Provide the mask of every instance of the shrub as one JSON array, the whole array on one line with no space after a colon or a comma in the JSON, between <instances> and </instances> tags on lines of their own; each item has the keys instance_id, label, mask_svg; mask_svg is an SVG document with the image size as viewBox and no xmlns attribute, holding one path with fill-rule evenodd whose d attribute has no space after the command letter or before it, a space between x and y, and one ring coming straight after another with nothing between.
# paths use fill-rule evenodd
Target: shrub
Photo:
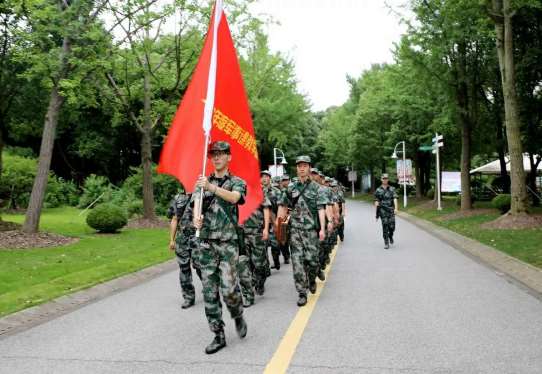
<instances>
[{"instance_id":1,"label":"shrub","mask_svg":"<svg viewBox=\"0 0 542 374\"><path fill-rule=\"evenodd\" d=\"M158 215L165 215L172 199L182 188L178 181L174 178L170 176L156 173L156 165L153 165L153 172L152 176L153 182L153 188L155 203L155 210ZM132 193L135 198L142 200L143 198L143 175L142 168L131 168L132 173L124 182L121 189L125 191L127 194Z\"/></svg>"},{"instance_id":2,"label":"shrub","mask_svg":"<svg viewBox=\"0 0 542 374\"><path fill-rule=\"evenodd\" d=\"M4 153L3 158L3 166L2 175L0 178L0 195L2 199L7 200L9 208L27 207L29 200L37 168L37 160L32 158L24 157L17 155L13 155L9 153Z\"/></svg>"},{"instance_id":3,"label":"shrub","mask_svg":"<svg viewBox=\"0 0 542 374\"><path fill-rule=\"evenodd\" d=\"M50 208L64 205L75 206L78 204L79 198L79 192L77 187L73 181L68 181L56 176L51 172L49 177L45 199L45 206Z\"/></svg>"},{"instance_id":4,"label":"shrub","mask_svg":"<svg viewBox=\"0 0 542 374\"><path fill-rule=\"evenodd\" d=\"M125 212L122 208L112 204L102 204L95 207L88 215L86 221L88 225L99 232L106 233L114 233L127 224L127 217Z\"/></svg>"},{"instance_id":5,"label":"shrub","mask_svg":"<svg viewBox=\"0 0 542 374\"><path fill-rule=\"evenodd\" d=\"M430 188L427 192L427 195L426 196L430 199L434 199L435 195L435 191L434 188Z\"/></svg>"},{"instance_id":6,"label":"shrub","mask_svg":"<svg viewBox=\"0 0 542 374\"><path fill-rule=\"evenodd\" d=\"M143 201L139 199L134 199L136 200L127 201L124 205L125 208L127 212L129 218L133 217L134 216L142 216L143 214Z\"/></svg>"},{"instance_id":7,"label":"shrub","mask_svg":"<svg viewBox=\"0 0 542 374\"><path fill-rule=\"evenodd\" d=\"M91 173L85 180L83 187L83 193L79 201L78 208L85 208L93 202L99 197L102 196L100 201L105 202L111 201L113 190L112 184L108 180L105 176L97 176Z\"/></svg>"},{"instance_id":8,"label":"shrub","mask_svg":"<svg viewBox=\"0 0 542 374\"><path fill-rule=\"evenodd\" d=\"M509 211L511 206L511 195L509 194L498 194L492 201L492 206L497 209L503 214Z\"/></svg>"}]
</instances>

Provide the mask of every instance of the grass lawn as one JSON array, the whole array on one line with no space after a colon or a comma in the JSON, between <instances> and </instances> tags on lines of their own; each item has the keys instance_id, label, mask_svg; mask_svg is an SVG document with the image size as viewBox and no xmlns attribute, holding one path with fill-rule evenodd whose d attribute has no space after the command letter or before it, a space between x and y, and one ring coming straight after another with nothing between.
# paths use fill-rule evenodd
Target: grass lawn
<instances>
[{"instance_id":1,"label":"grass lawn","mask_svg":"<svg viewBox=\"0 0 542 374\"><path fill-rule=\"evenodd\" d=\"M488 212L478 215L467 217L451 219L446 219L446 215L459 211L459 207L452 198L443 197L443 211L438 211L432 207L425 205L419 205L429 200L418 200L409 196L408 206L405 212L427 220L485 244L535 266L542 268L542 227L534 229L518 230L493 230L483 229L480 225L486 222L494 220L499 217L498 211ZM491 208L490 202L475 202L474 209ZM372 195L364 194L356 197L356 200L372 202L373 200ZM533 208L532 213L541 214L542 210L541 208Z\"/></svg>"},{"instance_id":2,"label":"grass lawn","mask_svg":"<svg viewBox=\"0 0 542 374\"><path fill-rule=\"evenodd\" d=\"M77 243L59 247L28 249L0 249L0 317L34 305L40 304L55 298L138 270L170 259L174 256L167 250L168 238L167 229L124 229L118 234L97 234L85 224L85 215L79 216L80 211L74 208L64 208L46 209L42 215L40 229L58 234L81 238ZM2 215L3 220L23 223L24 215Z\"/></svg>"}]
</instances>

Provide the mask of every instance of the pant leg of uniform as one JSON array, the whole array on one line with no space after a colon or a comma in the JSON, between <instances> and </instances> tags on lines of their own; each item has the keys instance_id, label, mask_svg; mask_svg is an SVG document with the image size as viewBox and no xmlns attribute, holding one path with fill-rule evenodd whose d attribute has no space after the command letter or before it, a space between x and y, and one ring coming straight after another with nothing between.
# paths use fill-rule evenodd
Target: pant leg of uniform
<instances>
[{"instance_id":1,"label":"pant leg of uniform","mask_svg":"<svg viewBox=\"0 0 542 374\"><path fill-rule=\"evenodd\" d=\"M224 326L222 318L222 306L220 300L219 289L221 285L220 255L213 240L199 240L199 244L198 248L200 252L199 261L202 274L203 294L205 308L205 312L211 331L216 332L222 330Z\"/></svg>"},{"instance_id":2,"label":"pant leg of uniform","mask_svg":"<svg viewBox=\"0 0 542 374\"><path fill-rule=\"evenodd\" d=\"M395 230L395 215L391 215L389 221L389 227L388 229L389 233L389 237L392 238L394 234Z\"/></svg>"},{"instance_id":3,"label":"pant leg of uniform","mask_svg":"<svg viewBox=\"0 0 542 374\"><path fill-rule=\"evenodd\" d=\"M265 283L267 276L267 269L268 265L267 258L267 251L266 244L263 240L262 231L251 231L247 233L247 237L251 250L251 261L254 267L254 273L255 285L258 287L263 287Z\"/></svg>"},{"instance_id":4,"label":"pant leg of uniform","mask_svg":"<svg viewBox=\"0 0 542 374\"><path fill-rule=\"evenodd\" d=\"M283 245L280 245L279 249L283 256L284 260L289 260L291 256L290 257L290 253L289 244L287 243Z\"/></svg>"},{"instance_id":5,"label":"pant leg of uniform","mask_svg":"<svg viewBox=\"0 0 542 374\"><path fill-rule=\"evenodd\" d=\"M180 269L179 276L180 283L184 300L189 301L195 301L195 289L193 285L191 266L191 251L189 237L187 237L181 232L179 232L176 237L176 249L175 251L178 264Z\"/></svg>"},{"instance_id":6,"label":"pant leg of uniform","mask_svg":"<svg viewBox=\"0 0 542 374\"><path fill-rule=\"evenodd\" d=\"M290 241L291 259L295 286L298 293L306 294L308 287L308 279L305 267L305 261L303 241L302 237L305 232L304 230L297 230L293 227L290 231Z\"/></svg>"},{"instance_id":7,"label":"pant leg of uniform","mask_svg":"<svg viewBox=\"0 0 542 374\"><path fill-rule=\"evenodd\" d=\"M238 251L238 245L236 240L231 240L227 241L216 241L217 251L219 255L220 290L222 294L222 298L228 309L232 318L236 318L242 316L243 312L242 297L238 286L237 273L237 269L239 260Z\"/></svg>"},{"instance_id":8,"label":"pant leg of uniform","mask_svg":"<svg viewBox=\"0 0 542 374\"><path fill-rule=\"evenodd\" d=\"M385 242L388 243L389 237L389 226L390 217L386 215L380 217L382 223L383 237Z\"/></svg>"},{"instance_id":9,"label":"pant leg of uniform","mask_svg":"<svg viewBox=\"0 0 542 374\"><path fill-rule=\"evenodd\" d=\"M314 230L306 230L302 238L303 242L304 262L308 280L311 282L315 281L320 269L319 254L319 242L318 233Z\"/></svg>"},{"instance_id":10,"label":"pant leg of uniform","mask_svg":"<svg viewBox=\"0 0 542 374\"><path fill-rule=\"evenodd\" d=\"M254 301L254 289L253 278L250 264L250 260L248 255L239 255L238 270L239 284L242 295L245 301L250 303Z\"/></svg>"}]
</instances>

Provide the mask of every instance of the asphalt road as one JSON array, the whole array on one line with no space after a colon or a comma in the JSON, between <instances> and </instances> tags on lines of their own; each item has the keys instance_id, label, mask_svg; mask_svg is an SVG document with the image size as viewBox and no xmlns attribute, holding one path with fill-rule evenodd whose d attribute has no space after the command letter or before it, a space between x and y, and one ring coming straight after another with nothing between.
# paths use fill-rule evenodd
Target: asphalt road
<instances>
[{"instance_id":1,"label":"asphalt road","mask_svg":"<svg viewBox=\"0 0 542 374\"><path fill-rule=\"evenodd\" d=\"M375 222L371 208L361 203L349 203L346 239L340 246L326 284L301 339L288 369L289 373L542 373L542 302L489 269L407 222L398 219L395 247L387 251L383 249L379 223ZM245 311L250 333L243 341L236 336L233 323L225 310L227 348L210 357L202 351L212 338L204 316L199 280L196 306L187 310L180 310L181 300L177 272L170 273L82 308L24 332L0 339L0 373L261 373L272 358L298 310L290 265L286 265L268 279L266 296L257 298L256 305Z\"/></svg>"}]
</instances>

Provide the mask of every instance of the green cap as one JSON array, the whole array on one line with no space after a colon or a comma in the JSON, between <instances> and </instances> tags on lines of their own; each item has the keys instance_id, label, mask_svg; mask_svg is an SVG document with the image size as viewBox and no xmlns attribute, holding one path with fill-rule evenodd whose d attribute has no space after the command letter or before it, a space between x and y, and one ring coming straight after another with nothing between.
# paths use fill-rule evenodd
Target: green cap
<instances>
[{"instance_id":1,"label":"green cap","mask_svg":"<svg viewBox=\"0 0 542 374\"><path fill-rule=\"evenodd\" d=\"M299 155L296 159L296 164L301 163L305 163L312 164L312 162L310 156L304 155L300 156Z\"/></svg>"},{"instance_id":2,"label":"green cap","mask_svg":"<svg viewBox=\"0 0 542 374\"><path fill-rule=\"evenodd\" d=\"M229 143L224 141L215 141L217 142L212 142L209 146L209 150L208 148L209 153L218 152L224 152L229 153L231 152L231 148Z\"/></svg>"},{"instance_id":3,"label":"green cap","mask_svg":"<svg viewBox=\"0 0 542 374\"><path fill-rule=\"evenodd\" d=\"M267 176L272 177L272 175L270 171L266 170L262 170L260 173L260 175L269 175Z\"/></svg>"},{"instance_id":4,"label":"green cap","mask_svg":"<svg viewBox=\"0 0 542 374\"><path fill-rule=\"evenodd\" d=\"M281 181L289 181L290 179L290 178L287 174L284 174L283 176L282 174Z\"/></svg>"},{"instance_id":5,"label":"green cap","mask_svg":"<svg viewBox=\"0 0 542 374\"><path fill-rule=\"evenodd\" d=\"M311 168L311 172L312 174L316 174L319 175L320 173L318 169L316 168Z\"/></svg>"},{"instance_id":6,"label":"green cap","mask_svg":"<svg viewBox=\"0 0 542 374\"><path fill-rule=\"evenodd\" d=\"M326 176L325 179L326 184L327 182L331 182L331 178Z\"/></svg>"},{"instance_id":7,"label":"green cap","mask_svg":"<svg viewBox=\"0 0 542 374\"><path fill-rule=\"evenodd\" d=\"M381 179L389 179L389 177L387 173L383 173L381 176Z\"/></svg>"}]
</instances>

